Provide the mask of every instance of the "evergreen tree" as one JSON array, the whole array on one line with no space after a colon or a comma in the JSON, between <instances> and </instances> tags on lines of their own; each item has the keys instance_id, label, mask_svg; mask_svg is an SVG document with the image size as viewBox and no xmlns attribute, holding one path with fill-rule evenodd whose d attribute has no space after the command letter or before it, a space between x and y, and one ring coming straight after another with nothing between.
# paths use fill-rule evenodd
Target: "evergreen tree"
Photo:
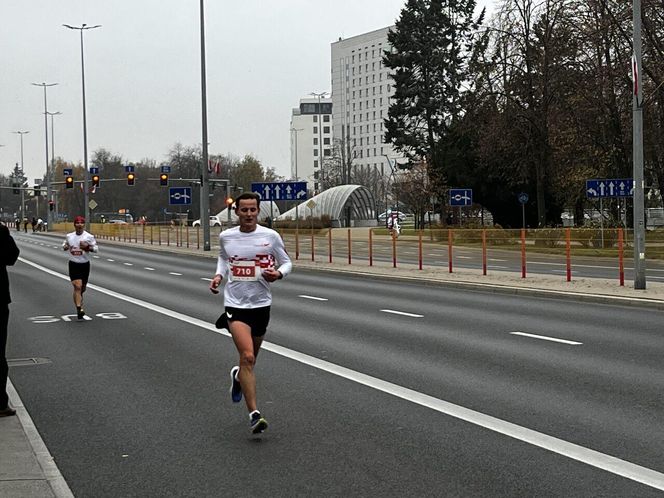
<instances>
[{"instance_id":1,"label":"evergreen tree","mask_svg":"<svg viewBox=\"0 0 664 498\"><path fill-rule=\"evenodd\" d=\"M478 37L477 31L484 16L484 10L475 20L473 16L476 4L476 0L408 0L393 30L387 36L392 49L384 55L384 65L393 71L394 93L386 121L386 142L390 143L399 151L412 158L426 159L430 178L435 191L440 192L445 183L446 169L452 166L445 164L451 129L463 114L462 96L471 86L468 64Z\"/></svg>"}]
</instances>

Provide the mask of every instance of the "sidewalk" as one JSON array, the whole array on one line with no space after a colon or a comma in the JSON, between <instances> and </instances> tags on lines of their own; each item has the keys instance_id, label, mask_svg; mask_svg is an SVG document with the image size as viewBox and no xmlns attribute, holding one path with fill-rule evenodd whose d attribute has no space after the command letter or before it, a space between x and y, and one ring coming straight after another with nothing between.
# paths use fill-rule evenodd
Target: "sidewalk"
<instances>
[{"instance_id":1,"label":"sidewalk","mask_svg":"<svg viewBox=\"0 0 664 498\"><path fill-rule=\"evenodd\" d=\"M514 273L492 271L483 276L480 270L456 269L450 274L447 268L426 266L420 271L416 265L399 264L397 268L388 263L376 263L370 267L366 261L358 261L351 265L344 261L329 263L321 256L314 262L302 258L294 262L295 270L309 271L313 270L346 273L354 277L367 277L417 282L426 284L519 295L546 295L558 298L579 301L641 307L664 310L664 283L648 281L646 290L634 290L632 281L625 281L625 287L619 286L617 279L574 278L570 283L566 281L565 276L532 274L525 279ZM8 498L68 498L73 496L37 431L12 384L8 382L8 389L11 404L17 409L17 416L0 418L0 439L2 446L0 453L0 496ZM217 251L205 251L185 247L146 245L119 241L99 240L102 252L104 245L132 246L149 250L196 255L216 259ZM215 263L210 260L210 273L214 273ZM62 237L62 234L44 234L38 235Z\"/></svg>"}]
</instances>

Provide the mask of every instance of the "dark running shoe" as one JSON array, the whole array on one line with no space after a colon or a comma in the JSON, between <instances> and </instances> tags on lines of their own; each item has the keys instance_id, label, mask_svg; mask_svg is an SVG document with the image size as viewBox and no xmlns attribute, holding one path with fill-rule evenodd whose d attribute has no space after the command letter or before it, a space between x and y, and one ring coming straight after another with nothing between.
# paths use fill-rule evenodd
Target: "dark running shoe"
<instances>
[{"instance_id":1,"label":"dark running shoe","mask_svg":"<svg viewBox=\"0 0 664 498\"><path fill-rule=\"evenodd\" d=\"M235 403L239 403L242 399L242 394L241 385L239 381L236 377L239 371L239 366L235 366L230 370L231 381L231 385L230 390L232 401Z\"/></svg>"},{"instance_id":2,"label":"dark running shoe","mask_svg":"<svg viewBox=\"0 0 664 498\"><path fill-rule=\"evenodd\" d=\"M77 310L77 316L79 320L83 319L85 315L85 311L81 308Z\"/></svg>"},{"instance_id":3,"label":"dark running shoe","mask_svg":"<svg viewBox=\"0 0 664 498\"><path fill-rule=\"evenodd\" d=\"M255 411L252 415L250 424L251 426L251 432L254 434L258 434L262 433L267 429L268 425L267 421L262 416L259 411Z\"/></svg>"}]
</instances>

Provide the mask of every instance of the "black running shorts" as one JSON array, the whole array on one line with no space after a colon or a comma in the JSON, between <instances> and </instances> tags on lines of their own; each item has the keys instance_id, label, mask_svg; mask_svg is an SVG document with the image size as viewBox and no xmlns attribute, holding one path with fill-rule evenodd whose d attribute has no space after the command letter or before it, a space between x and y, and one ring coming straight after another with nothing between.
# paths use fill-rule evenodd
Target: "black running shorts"
<instances>
[{"instance_id":1,"label":"black running shorts","mask_svg":"<svg viewBox=\"0 0 664 498\"><path fill-rule=\"evenodd\" d=\"M90 271L90 263L80 263L69 261L69 275L71 281L78 280L82 280L84 286L87 285L88 280Z\"/></svg>"},{"instance_id":2,"label":"black running shorts","mask_svg":"<svg viewBox=\"0 0 664 498\"><path fill-rule=\"evenodd\" d=\"M262 337L266 333L270 318L270 306L265 307L244 309L246 308L240 308L226 307L225 310L226 319L230 322L237 320L246 324L250 327L252 336L257 337Z\"/></svg>"}]
</instances>

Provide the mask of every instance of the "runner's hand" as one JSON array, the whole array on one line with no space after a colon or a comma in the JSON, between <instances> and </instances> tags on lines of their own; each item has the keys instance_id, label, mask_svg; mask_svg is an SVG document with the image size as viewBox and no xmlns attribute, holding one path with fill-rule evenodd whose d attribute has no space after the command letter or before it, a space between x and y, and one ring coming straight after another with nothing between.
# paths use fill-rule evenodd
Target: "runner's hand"
<instances>
[{"instance_id":1,"label":"runner's hand","mask_svg":"<svg viewBox=\"0 0 664 498\"><path fill-rule=\"evenodd\" d=\"M222 280L222 279L221 275L215 275L210 283L209 287L210 291L214 294L218 294L219 292L218 288Z\"/></svg>"},{"instance_id":2,"label":"runner's hand","mask_svg":"<svg viewBox=\"0 0 664 498\"><path fill-rule=\"evenodd\" d=\"M264 278L269 282L273 282L280 278L281 278L282 274L277 270L272 268L269 268L262 272L263 279Z\"/></svg>"}]
</instances>

